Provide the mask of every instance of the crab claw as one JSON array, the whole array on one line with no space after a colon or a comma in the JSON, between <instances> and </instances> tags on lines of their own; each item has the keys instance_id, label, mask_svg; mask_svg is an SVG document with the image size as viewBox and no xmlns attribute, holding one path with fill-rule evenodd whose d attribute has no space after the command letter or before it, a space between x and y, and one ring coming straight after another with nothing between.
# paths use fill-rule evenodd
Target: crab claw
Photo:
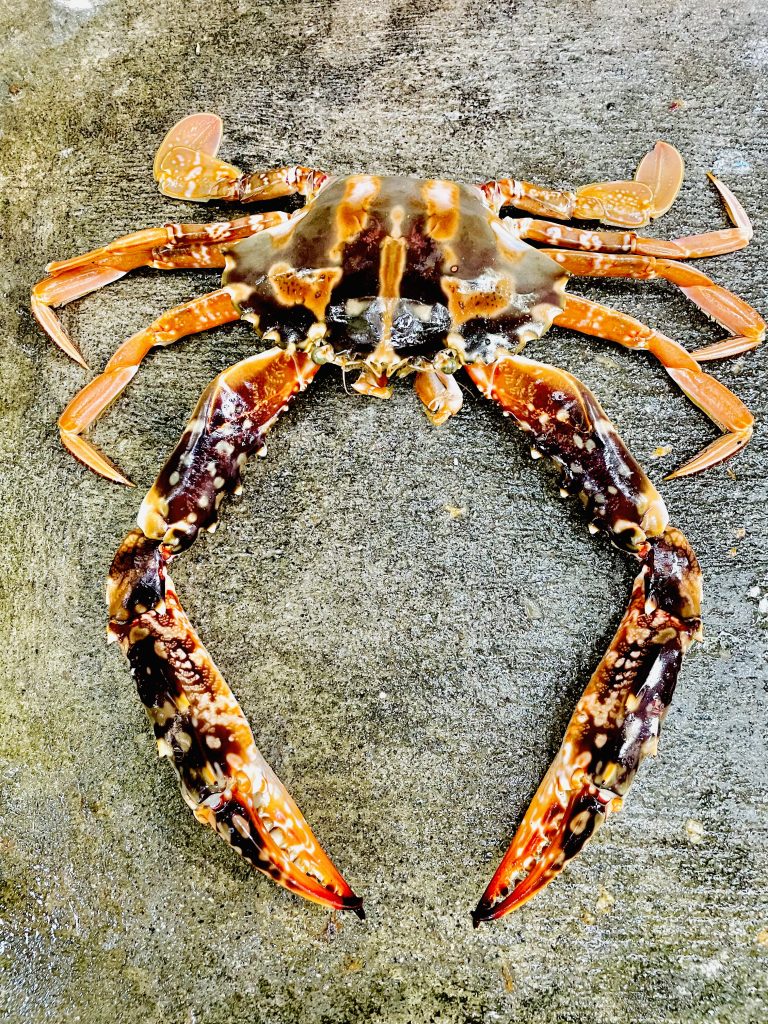
<instances>
[{"instance_id":1,"label":"crab claw","mask_svg":"<svg viewBox=\"0 0 768 1024\"><path fill-rule=\"evenodd\" d=\"M159 755L170 759L178 776L184 799L199 821L210 826L250 864L287 889L313 902L338 910L351 910L363 919L362 901L347 884L321 846L290 794L258 751L251 728L236 699L197 636L181 606L166 567L171 552L163 545L135 529L126 537L113 562L108 589L110 612L109 638L118 641L129 659L140 697L152 719Z\"/></svg>"},{"instance_id":2,"label":"crab claw","mask_svg":"<svg viewBox=\"0 0 768 1024\"><path fill-rule=\"evenodd\" d=\"M619 809L643 759L656 751L661 722L671 701L683 654L700 630L700 573L696 559L683 534L668 527L661 536L649 540L641 551L642 568L635 581L630 603L617 633L575 709L559 751L540 786L506 854L472 916L474 924L499 918L525 903L550 882L579 851L611 813Z\"/></svg>"},{"instance_id":3,"label":"crab claw","mask_svg":"<svg viewBox=\"0 0 768 1024\"><path fill-rule=\"evenodd\" d=\"M605 792L587 782L573 790L562 790L556 765L553 765L545 777L516 835L472 916L475 928L482 922L497 919L521 906L547 885L580 850L612 811L620 808L622 799L609 791ZM511 880L521 873L525 876L512 886Z\"/></svg>"}]
</instances>

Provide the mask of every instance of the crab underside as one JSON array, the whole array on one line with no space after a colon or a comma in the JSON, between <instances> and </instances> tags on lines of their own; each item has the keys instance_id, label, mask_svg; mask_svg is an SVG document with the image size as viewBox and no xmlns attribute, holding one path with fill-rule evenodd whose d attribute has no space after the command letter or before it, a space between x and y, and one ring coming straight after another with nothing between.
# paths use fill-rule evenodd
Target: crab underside
<instances>
[{"instance_id":1,"label":"crab underside","mask_svg":"<svg viewBox=\"0 0 768 1024\"><path fill-rule=\"evenodd\" d=\"M462 371L530 436L534 456L546 455L562 467L562 493L580 496L593 532L602 530L640 566L622 623L577 705L557 754L472 918L476 925L519 907L552 879L621 803L645 755L656 751L660 725L671 700L683 655L700 633L701 573L684 534L669 525L665 504L589 390L568 372L520 356L525 343L555 324L654 354L680 388L722 429L722 435L671 477L702 471L734 455L749 442L754 422L747 408L700 364L748 351L763 341L764 322L747 304L681 260L730 252L749 244L752 226L736 197L712 175L733 227L670 241L641 237L634 231L668 210L682 182L682 159L663 142L643 159L633 181L597 183L564 193L508 178L471 186L448 181L362 175L336 179L300 166L247 174L217 159L222 123L212 114L189 116L170 131L157 153L154 173L164 194L181 199L251 202L301 194L307 203L293 214L274 211L206 224L173 224L136 232L80 257L51 264L32 294L32 311L53 342L86 366L53 310L138 268L223 268L222 288L169 311L121 345L104 370L70 402L58 422L68 451L97 473L118 483L130 482L83 434L127 385L149 349L243 317L271 347L225 370L208 386L173 454L142 503L137 525L118 548L108 580L109 634L125 651L154 728L160 755L171 758L189 807L259 870L314 902L362 914L362 904L322 849L295 803L258 751L248 721L179 604L167 567L204 529L213 532L224 496L239 492L245 460L263 447L267 429L327 363L357 373L356 392L386 398L396 378L410 376L432 422L442 423L461 409L461 391L453 375ZM627 315L565 292L569 277L606 277L669 280L728 332L725 339L693 353ZM556 221L597 220L620 230L577 229ZM516 207L532 216L501 218L504 207Z\"/></svg>"}]
</instances>

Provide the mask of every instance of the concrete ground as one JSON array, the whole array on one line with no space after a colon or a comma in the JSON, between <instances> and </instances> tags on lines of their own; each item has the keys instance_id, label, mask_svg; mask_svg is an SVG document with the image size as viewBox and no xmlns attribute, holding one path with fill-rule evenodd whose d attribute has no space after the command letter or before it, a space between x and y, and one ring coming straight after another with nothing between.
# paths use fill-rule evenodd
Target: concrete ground
<instances>
[{"instance_id":1,"label":"concrete ground","mask_svg":"<svg viewBox=\"0 0 768 1024\"><path fill-rule=\"evenodd\" d=\"M59 445L55 418L89 376L48 344L28 312L28 292L49 260L82 252L135 227L223 215L160 197L151 178L152 154L169 125L194 110L216 110L226 121L224 156L250 168L293 160L327 168L477 178L503 172L562 187L628 175L658 137L672 141L686 156L688 177L675 208L650 231L670 238L726 223L705 171L713 166L740 195L756 226L749 250L703 264L715 278L767 313L766 17L764 4L698 2L399 2L150 3L146 0L0 0L2 161L2 534L0 577L4 667L0 676L0 1017L11 1024L56 1021L189 1024L224 1022L540 1022L756 1024L768 1018L768 851L765 687L768 680L766 457L764 428L732 466L662 486L675 522L690 536L706 571L706 639L688 657L656 761L645 765L625 807L561 878L519 913L473 933L469 916L555 750L576 698L618 624L633 569L604 539L589 537L577 506L559 500L553 471L529 461L527 443L488 405L472 397L450 426L432 429L408 386L386 404L349 395L332 372L274 432L268 459L250 468L244 497L226 509L221 530L183 558L174 574L192 618L249 712L260 746L367 907L368 920L336 919L254 874L186 811L167 763L160 764L124 659L105 644L103 582L112 554L207 380L254 345L244 324L152 354L127 393L92 434L140 486L121 490L85 472ZM556 329L529 352L575 371L593 388L655 481L717 434L651 360ZM95 371L118 343L166 307L214 287L214 275L145 271L68 307L63 317ZM721 333L669 286L573 285L644 318L693 348ZM765 420L764 352L712 368Z\"/></svg>"}]
</instances>

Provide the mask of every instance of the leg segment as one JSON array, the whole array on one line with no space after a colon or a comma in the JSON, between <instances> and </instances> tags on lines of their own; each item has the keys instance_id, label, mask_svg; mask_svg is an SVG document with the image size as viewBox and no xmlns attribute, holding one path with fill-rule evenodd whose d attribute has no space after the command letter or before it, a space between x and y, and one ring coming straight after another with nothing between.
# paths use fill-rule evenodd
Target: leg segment
<instances>
[{"instance_id":1,"label":"leg segment","mask_svg":"<svg viewBox=\"0 0 768 1024\"><path fill-rule=\"evenodd\" d=\"M434 370L425 370L417 372L414 384L417 395L423 403L428 417L432 423L437 426L441 425L451 417L458 414L463 404L463 397L461 389L453 376Z\"/></svg>"},{"instance_id":2,"label":"leg segment","mask_svg":"<svg viewBox=\"0 0 768 1024\"><path fill-rule=\"evenodd\" d=\"M220 375L204 394L180 442L145 499L139 515L139 528L130 532L116 554L109 577L110 639L119 643L132 665L140 696L152 720L160 755L170 758L179 777L184 798L200 821L210 826L255 867L288 889L325 906L362 912L362 904L327 857L288 792L257 751L251 729L235 697L201 643L180 604L167 569L172 558L190 546L201 529L213 529L223 495L238 490L246 457L261 447L269 426L318 369L308 356L274 349L243 361Z\"/></svg>"},{"instance_id":3,"label":"leg segment","mask_svg":"<svg viewBox=\"0 0 768 1024\"><path fill-rule=\"evenodd\" d=\"M683 654L700 632L701 575L696 558L682 532L668 526L665 505L644 473L631 457L592 394L577 379L560 370L519 357L505 356L489 367L467 366L467 370L484 395L498 402L532 437L536 448L562 465L566 490L579 493L595 528L606 530L613 542L636 557L640 564L629 606L617 633L575 709L559 751L536 794L504 858L473 915L474 924L495 919L522 905L556 876L612 812L618 810L644 757L656 751L660 725L672 698Z\"/></svg>"},{"instance_id":4,"label":"leg segment","mask_svg":"<svg viewBox=\"0 0 768 1024\"><path fill-rule=\"evenodd\" d=\"M629 316L585 299L568 295L563 311L553 321L558 325L615 342L629 348L646 350L655 355L684 393L725 433L708 446L692 460L673 472L668 479L697 473L723 462L745 447L752 435L754 420L748 409L729 389L701 369L695 353L691 355L679 344ZM738 346L744 339L730 339L731 343ZM735 351L744 351L744 347L737 347Z\"/></svg>"},{"instance_id":5,"label":"leg segment","mask_svg":"<svg viewBox=\"0 0 768 1024\"><path fill-rule=\"evenodd\" d=\"M154 165L154 174L161 192L170 197L189 201L206 202L213 199L240 202L262 201L298 194L308 198L314 195L328 177L324 172L303 166L283 167L270 170L245 174L236 167L216 158L221 139L222 125L220 119L214 115L205 113L188 116L170 130L157 152Z\"/></svg>"},{"instance_id":6,"label":"leg segment","mask_svg":"<svg viewBox=\"0 0 768 1024\"><path fill-rule=\"evenodd\" d=\"M668 144L660 142L643 160L639 166L634 181L619 181L604 183L594 183L580 188L575 192L544 189L527 182L513 179L501 179L487 182L479 187L496 213L506 206L513 206L537 215L563 220L574 219L594 219L606 224L630 227L640 227L666 212L673 203L683 179L683 161L678 151Z\"/></svg>"},{"instance_id":7,"label":"leg segment","mask_svg":"<svg viewBox=\"0 0 768 1024\"><path fill-rule=\"evenodd\" d=\"M167 346L184 337L238 319L240 315L227 291L222 289L171 309L146 328L125 341L117 350L103 371L79 392L66 407L59 420L62 443L76 458L99 475L118 483L131 484L113 463L94 448L82 435L97 418L122 392L135 375L142 360L151 348Z\"/></svg>"},{"instance_id":8,"label":"leg segment","mask_svg":"<svg viewBox=\"0 0 768 1024\"><path fill-rule=\"evenodd\" d=\"M220 247L290 220L288 213L272 212L228 221L205 224L173 224L141 230L119 238L103 247L70 259L50 263L47 268L49 276L36 284L32 291L31 306L32 312L45 332L65 353L87 369L81 354L69 337L53 310L121 278L131 270L144 266L165 270L187 268L219 268L226 264Z\"/></svg>"},{"instance_id":9,"label":"leg segment","mask_svg":"<svg viewBox=\"0 0 768 1024\"><path fill-rule=\"evenodd\" d=\"M740 351L746 351L759 345L765 336L765 322L754 309L736 295L716 284L703 272L686 264L671 260L639 255L600 255L583 252L565 252L553 249L542 250L571 274L578 277L611 277L640 280L662 279L674 284L708 316L732 334L725 342L731 347L736 339L744 344ZM712 354L713 345L705 351L709 358L718 358ZM717 345L717 352L722 352L723 342Z\"/></svg>"},{"instance_id":10,"label":"leg segment","mask_svg":"<svg viewBox=\"0 0 768 1024\"><path fill-rule=\"evenodd\" d=\"M607 253L628 253L680 260L718 255L733 252L748 245L753 235L752 225L740 202L727 187L710 173L710 178L720 193L734 227L671 240L654 239L642 237L631 231L613 232L583 230L532 218L506 221L518 237L562 248Z\"/></svg>"}]
</instances>

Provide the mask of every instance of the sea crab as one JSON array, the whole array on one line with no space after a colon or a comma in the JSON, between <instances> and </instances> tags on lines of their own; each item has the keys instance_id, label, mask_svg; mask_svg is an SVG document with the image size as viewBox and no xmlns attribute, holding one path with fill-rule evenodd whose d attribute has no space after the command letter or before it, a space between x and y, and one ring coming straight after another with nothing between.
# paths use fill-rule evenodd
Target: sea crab
<instances>
[{"instance_id":1,"label":"sea crab","mask_svg":"<svg viewBox=\"0 0 768 1024\"><path fill-rule=\"evenodd\" d=\"M683 161L675 148L662 142L643 158L633 180L592 184L567 193L508 178L468 186L452 181L366 175L335 177L302 165L246 174L217 158L223 126L214 114L195 114L174 125L157 151L154 174L164 195L191 201L255 202L300 194L306 203L293 213L274 210L207 224L172 224L135 232L84 255L51 264L32 292L32 311L52 341L85 367L82 357L53 310L139 268L225 268L220 288L168 311L121 345L105 367L68 405L59 419L62 442L77 459L109 481L130 482L83 434L125 388L150 349L240 318L250 321L268 348L223 371L204 392L178 445L140 506L137 527L127 534L114 559L108 579L109 637L123 648L154 726L159 754L172 760L189 807L259 870L313 902L363 915L362 903L324 852L294 801L257 750L249 723L180 606L167 566L205 530L213 532L224 495L238 493L247 456L262 449L267 430L326 363L359 373L354 391L386 398L394 380L410 376L431 420L439 425L458 412L463 401L454 374L460 370L527 433L535 457L546 455L562 467L562 495L579 495L593 533L601 530L640 564L627 612L575 710L560 748L472 918L476 926L522 905L551 880L622 803L643 758L656 750L661 722L672 697L683 654L700 633L701 573L694 553L682 532L670 525L663 499L630 454L592 393L569 372L522 357L520 349L555 324L653 354L684 393L722 429L722 436L671 476L696 473L727 459L748 443L754 424L747 407L700 364L751 350L763 340L764 322L750 306L681 260L730 252L747 245L752 233L748 215L727 187L710 174L734 226L672 241L643 237L634 231L669 210L683 179ZM565 291L570 278L607 277L669 280L728 332L726 339L693 353L636 319ZM564 225L565 220L598 221L621 229L610 231ZM531 215L516 219L500 215L511 206Z\"/></svg>"}]
</instances>

